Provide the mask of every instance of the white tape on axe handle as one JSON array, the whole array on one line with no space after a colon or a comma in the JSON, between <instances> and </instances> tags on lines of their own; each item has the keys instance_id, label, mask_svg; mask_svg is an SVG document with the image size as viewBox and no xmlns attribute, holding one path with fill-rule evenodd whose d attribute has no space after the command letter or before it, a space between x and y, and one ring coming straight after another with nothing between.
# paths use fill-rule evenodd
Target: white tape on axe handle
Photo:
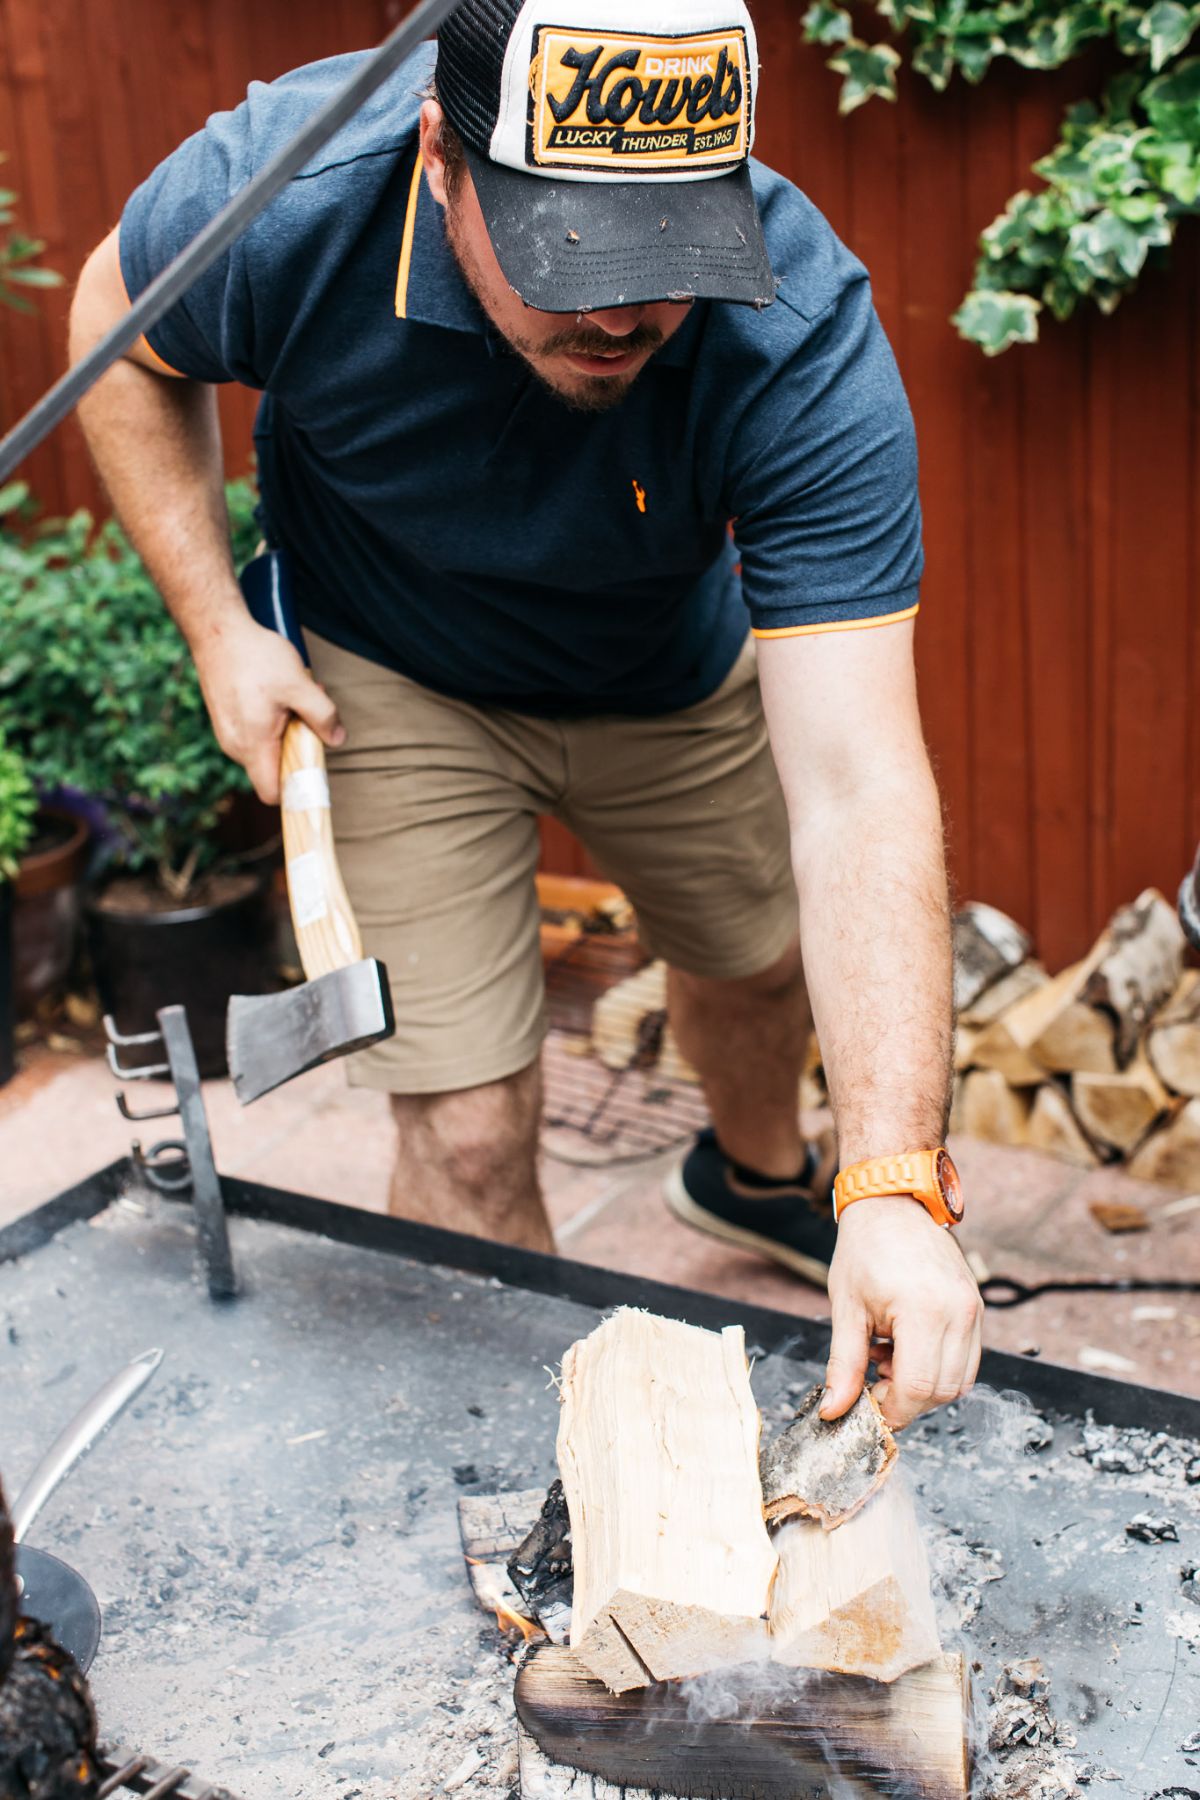
<instances>
[{"instance_id":1,"label":"white tape on axe handle","mask_svg":"<svg viewBox=\"0 0 1200 1800\"><path fill-rule=\"evenodd\" d=\"M330 796L326 772L321 767L305 767L292 771L287 777L282 790L282 808L287 811L328 810L330 806Z\"/></svg>"},{"instance_id":2,"label":"white tape on axe handle","mask_svg":"<svg viewBox=\"0 0 1200 1800\"><path fill-rule=\"evenodd\" d=\"M287 864L287 876L294 923L297 929L302 929L319 921L327 916L329 910L322 859L317 852L306 852L290 859Z\"/></svg>"}]
</instances>

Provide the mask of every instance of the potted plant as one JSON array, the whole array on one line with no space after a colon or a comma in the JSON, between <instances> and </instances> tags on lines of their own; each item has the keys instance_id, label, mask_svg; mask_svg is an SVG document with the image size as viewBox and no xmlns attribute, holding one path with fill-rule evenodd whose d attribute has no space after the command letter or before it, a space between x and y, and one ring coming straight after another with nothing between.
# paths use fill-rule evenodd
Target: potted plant
<instances>
[{"instance_id":1,"label":"potted plant","mask_svg":"<svg viewBox=\"0 0 1200 1800\"><path fill-rule=\"evenodd\" d=\"M223 852L222 824L249 785L242 769L225 757L213 736L188 650L139 558L114 522L95 530L87 512L49 521L22 535L0 532L0 612L6 621L0 670L0 724L23 750L31 775L43 794L86 796L102 807L98 868L84 905L100 997L123 1032L153 1031L155 1011L169 1003L186 1004L203 1073L216 1074L224 1068L224 1016L230 992L263 992L273 974L269 871L262 856L236 859ZM242 482L230 494L237 551L252 549L252 490Z\"/></svg>"},{"instance_id":2,"label":"potted plant","mask_svg":"<svg viewBox=\"0 0 1200 1800\"><path fill-rule=\"evenodd\" d=\"M11 1079L15 1066L13 1031L15 1019L15 984L11 926L13 886L23 853L32 836L36 802L33 786L19 752L8 746L0 734L0 1087Z\"/></svg>"}]
</instances>

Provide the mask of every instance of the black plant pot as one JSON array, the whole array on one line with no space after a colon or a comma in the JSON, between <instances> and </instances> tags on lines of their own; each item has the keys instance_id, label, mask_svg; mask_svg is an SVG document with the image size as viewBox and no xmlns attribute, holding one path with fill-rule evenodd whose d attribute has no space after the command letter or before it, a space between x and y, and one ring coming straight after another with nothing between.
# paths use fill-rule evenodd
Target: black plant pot
<instances>
[{"instance_id":1,"label":"black plant pot","mask_svg":"<svg viewBox=\"0 0 1200 1800\"><path fill-rule=\"evenodd\" d=\"M269 871L256 873L250 890L213 904L159 911L116 908L99 893L89 896L85 906L89 945L101 1001L123 1035L156 1031L156 1011L170 1004L185 1006L202 1077L226 1074L225 1032L228 1001L231 994L259 995L277 988ZM134 1065L161 1060L160 1051L145 1055L122 1051L121 1062Z\"/></svg>"}]
</instances>

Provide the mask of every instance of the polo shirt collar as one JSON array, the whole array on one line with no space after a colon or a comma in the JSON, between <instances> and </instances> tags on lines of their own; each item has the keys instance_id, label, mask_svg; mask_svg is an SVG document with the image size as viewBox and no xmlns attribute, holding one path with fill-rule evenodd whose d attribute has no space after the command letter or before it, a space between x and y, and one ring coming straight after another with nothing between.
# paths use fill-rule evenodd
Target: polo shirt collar
<instances>
[{"instance_id":1,"label":"polo shirt collar","mask_svg":"<svg viewBox=\"0 0 1200 1800\"><path fill-rule=\"evenodd\" d=\"M422 173L417 189L411 253L407 271L405 318L414 322L483 336L492 355L509 354L507 345L488 319L464 281L446 237L442 209L434 199ZM653 365L683 367L692 362L709 302L697 301L681 327L654 357Z\"/></svg>"}]
</instances>

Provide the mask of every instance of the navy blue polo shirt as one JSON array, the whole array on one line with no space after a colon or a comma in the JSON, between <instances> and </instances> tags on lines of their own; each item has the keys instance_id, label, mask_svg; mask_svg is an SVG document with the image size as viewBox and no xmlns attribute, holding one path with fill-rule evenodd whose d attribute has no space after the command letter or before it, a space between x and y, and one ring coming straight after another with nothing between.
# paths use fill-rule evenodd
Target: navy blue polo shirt
<instances>
[{"instance_id":1,"label":"navy blue polo shirt","mask_svg":"<svg viewBox=\"0 0 1200 1800\"><path fill-rule=\"evenodd\" d=\"M204 382L238 381L263 391L256 435L266 530L291 553L301 622L341 646L455 697L545 714L658 713L696 703L720 685L750 626L762 636L854 627L914 611L922 562L915 448L909 407L862 268L807 199L788 181L756 163L752 176L779 292L770 308L700 302L610 413L576 414L546 390L492 328L460 276L418 161L417 118L435 53L428 45L384 86L149 335L150 347L175 371ZM216 114L130 197L120 227L121 266L133 298L356 67L358 55L319 62L251 90L236 111Z\"/></svg>"}]
</instances>

